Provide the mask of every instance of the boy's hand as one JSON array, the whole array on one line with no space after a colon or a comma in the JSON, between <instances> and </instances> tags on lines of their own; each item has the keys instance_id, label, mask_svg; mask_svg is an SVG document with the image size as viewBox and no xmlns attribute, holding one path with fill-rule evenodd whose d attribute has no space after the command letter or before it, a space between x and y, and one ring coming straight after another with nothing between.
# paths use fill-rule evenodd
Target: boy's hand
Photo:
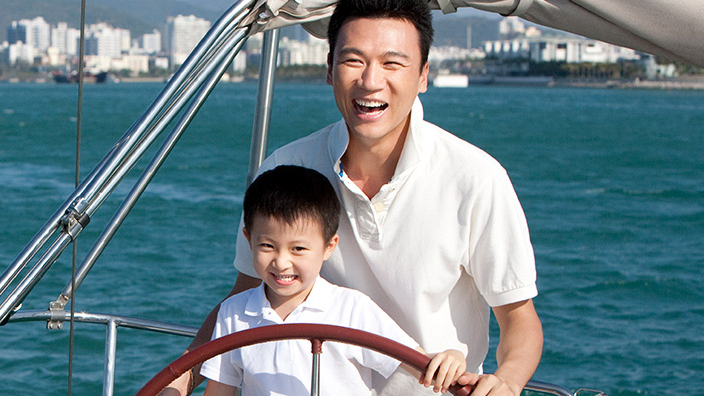
<instances>
[{"instance_id":1,"label":"boy's hand","mask_svg":"<svg viewBox=\"0 0 704 396\"><path fill-rule=\"evenodd\" d=\"M433 385L433 392L446 392L452 384L456 383L459 378L465 373L466 366L465 357L460 351L451 349L432 356L432 358L425 373L421 375L419 382L427 388Z\"/></svg>"}]
</instances>

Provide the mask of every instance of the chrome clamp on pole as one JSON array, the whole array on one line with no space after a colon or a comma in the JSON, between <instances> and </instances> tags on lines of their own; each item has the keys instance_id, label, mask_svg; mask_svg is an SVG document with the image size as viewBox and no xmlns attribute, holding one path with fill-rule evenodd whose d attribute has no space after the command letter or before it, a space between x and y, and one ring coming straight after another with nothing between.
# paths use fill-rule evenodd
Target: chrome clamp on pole
<instances>
[{"instance_id":1,"label":"chrome clamp on pole","mask_svg":"<svg viewBox=\"0 0 704 396\"><path fill-rule=\"evenodd\" d=\"M62 329L62 324L65 317L65 313L64 309L66 301L62 301L60 299L50 303L49 309L49 313L50 317L47 321L47 330L58 330Z\"/></svg>"},{"instance_id":2,"label":"chrome clamp on pole","mask_svg":"<svg viewBox=\"0 0 704 396\"><path fill-rule=\"evenodd\" d=\"M60 223L64 232L71 237L71 240L74 241L78 235L90 222L90 216L85 211L87 204L85 199L81 198L72 204L66 211L63 217L61 218Z\"/></svg>"},{"instance_id":3,"label":"chrome clamp on pole","mask_svg":"<svg viewBox=\"0 0 704 396\"><path fill-rule=\"evenodd\" d=\"M71 241L75 241L79 234L90 222L90 217L85 211L87 204L86 199L80 198L73 203L66 211L60 222L63 232L71 238ZM47 322L47 329L52 330L58 330L62 328L62 323L65 317L64 307L69 300L68 296L62 295L55 301L50 303L49 310L50 318Z\"/></svg>"}]
</instances>

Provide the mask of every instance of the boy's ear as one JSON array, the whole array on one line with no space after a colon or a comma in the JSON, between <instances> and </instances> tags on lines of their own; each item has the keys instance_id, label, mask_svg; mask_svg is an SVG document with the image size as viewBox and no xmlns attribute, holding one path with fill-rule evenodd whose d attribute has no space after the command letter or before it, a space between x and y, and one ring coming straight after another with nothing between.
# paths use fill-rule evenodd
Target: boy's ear
<instances>
[{"instance_id":1,"label":"boy's ear","mask_svg":"<svg viewBox=\"0 0 704 396\"><path fill-rule=\"evenodd\" d=\"M324 256L324 260L326 260L331 256L337 245L339 241L339 235L335 233L328 242L326 248L326 250Z\"/></svg>"},{"instance_id":2,"label":"boy's ear","mask_svg":"<svg viewBox=\"0 0 704 396\"><path fill-rule=\"evenodd\" d=\"M251 244L250 237L248 232L246 228L243 228L242 231L243 234L250 244Z\"/></svg>"}]
</instances>

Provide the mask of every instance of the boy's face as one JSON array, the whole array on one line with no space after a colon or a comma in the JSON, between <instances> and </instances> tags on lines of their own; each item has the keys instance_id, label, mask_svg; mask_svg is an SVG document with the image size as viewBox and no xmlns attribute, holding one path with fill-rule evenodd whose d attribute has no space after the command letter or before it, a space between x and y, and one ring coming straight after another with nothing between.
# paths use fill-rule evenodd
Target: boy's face
<instances>
[{"instance_id":1,"label":"boy's face","mask_svg":"<svg viewBox=\"0 0 704 396\"><path fill-rule=\"evenodd\" d=\"M359 139L368 143L382 142L385 137L396 139L403 132L416 96L427 89L428 63L423 64L419 40L419 33L410 21L386 18L355 18L345 22L340 29L336 44L329 55L327 82L333 87L336 103L348 127L351 139Z\"/></svg>"},{"instance_id":2,"label":"boy's face","mask_svg":"<svg viewBox=\"0 0 704 396\"><path fill-rule=\"evenodd\" d=\"M276 308L281 308L288 313L306 299L320 271L323 261L329 258L337 244L338 236L334 235L330 241L325 241L323 236L322 227L318 222L308 218L301 218L292 225L273 217L261 216L254 216L251 230L245 230L244 233L248 240L252 251L254 268L258 275L266 284L266 295L271 305L277 312L282 313Z\"/></svg>"}]
</instances>

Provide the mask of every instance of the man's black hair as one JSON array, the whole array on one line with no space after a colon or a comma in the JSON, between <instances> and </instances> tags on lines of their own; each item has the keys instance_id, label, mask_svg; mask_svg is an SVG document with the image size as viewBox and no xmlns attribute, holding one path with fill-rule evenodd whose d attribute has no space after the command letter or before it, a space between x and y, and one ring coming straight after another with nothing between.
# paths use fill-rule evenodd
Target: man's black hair
<instances>
[{"instance_id":1,"label":"man's black hair","mask_svg":"<svg viewBox=\"0 0 704 396\"><path fill-rule=\"evenodd\" d=\"M302 219L307 220L313 220L319 223L323 232L323 237L327 243L337 231L341 207L333 187L325 176L314 170L298 166L288 165L282 165L265 172L256 178L248 188L245 194L243 206L244 218L244 227L250 232L255 216L271 217L291 225Z\"/></svg>"},{"instance_id":2,"label":"man's black hair","mask_svg":"<svg viewBox=\"0 0 704 396\"><path fill-rule=\"evenodd\" d=\"M337 5L330 19L328 27L328 39L331 55L334 51L339 32L342 26L348 19L357 18L386 18L406 20L413 24L418 33L421 56L421 65L423 66L427 63L429 51L433 40L432 16L427 0L340 0Z\"/></svg>"}]
</instances>

